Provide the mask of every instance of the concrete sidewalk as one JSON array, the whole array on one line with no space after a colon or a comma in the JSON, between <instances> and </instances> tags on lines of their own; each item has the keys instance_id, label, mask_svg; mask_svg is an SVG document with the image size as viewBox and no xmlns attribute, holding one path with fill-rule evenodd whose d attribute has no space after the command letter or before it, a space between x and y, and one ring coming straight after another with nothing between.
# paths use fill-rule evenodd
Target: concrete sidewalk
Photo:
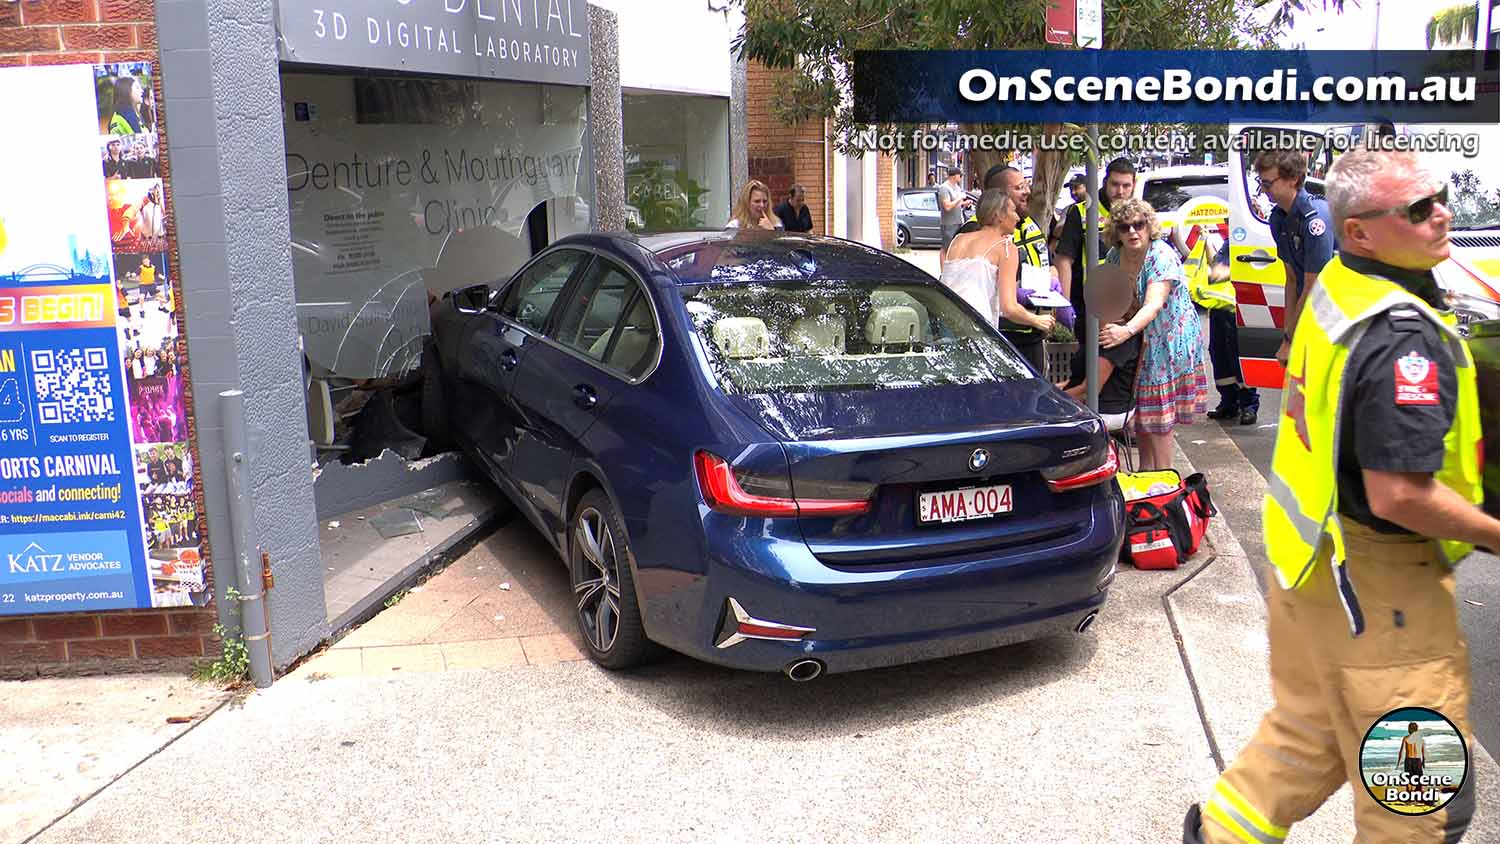
<instances>
[{"instance_id":1,"label":"concrete sidewalk","mask_svg":"<svg viewBox=\"0 0 1500 844\"><path fill-rule=\"evenodd\" d=\"M1244 745L1270 698L1265 671L1264 609L1251 560L1223 517L1215 521L1205 550L1179 572L1121 571L1104 612L1089 633L932 662L791 684L779 676L731 672L676 656L632 674L608 673L579 658L565 571L543 539L520 519L509 523L385 612L240 706L220 710L184 736L135 729L132 770L41 834L37 842L240 841L467 841L604 840L660 842L717 840L938 841L1176 842L1185 806L1206 795L1220 767ZM1182 432L1229 513L1259 496L1258 478L1215 425ZM35 805L18 820L0 808L0 827L24 841L96 787L63 768L34 774L67 800ZM1468 841L1500 841L1500 771L1481 748L1473 754L1481 804ZM1348 787L1289 837L1290 842L1348 842L1353 834ZM10 683L0 697L43 691L53 699L102 693L94 680L74 680L51 689ZM0 727L0 747L26 747L30 728L7 717ZM254 794L249 804L212 808L217 795ZM80 749L116 742L115 732L77 738Z\"/></svg>"}]
</instances>

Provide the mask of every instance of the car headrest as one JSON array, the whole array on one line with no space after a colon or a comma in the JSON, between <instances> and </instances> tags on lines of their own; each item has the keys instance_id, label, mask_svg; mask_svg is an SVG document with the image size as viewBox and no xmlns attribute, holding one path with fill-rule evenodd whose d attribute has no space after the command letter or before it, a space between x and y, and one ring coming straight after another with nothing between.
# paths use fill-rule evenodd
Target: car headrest
<instances>
[{"instance_id":1,"label":"car headrest","mask_svg":"<svg viewBox=\"0 0 1500 844\"><path fill-rule=\"evenodd\" d=\"M765 324L761 319L753 317L726 317L715 322L712 330L713 342L725 357L732 359L740 359L769 356L770 344L769 333Z\"/></svg>"},{"instance_id":2,"label":"car headrest","mask_svg":"<svg viewBox=\"0 0 1500 844\"><path fill-rule=\"evenodd\" d=\"M823 315L799 319L792 323L788 330L787 343L789 352L816 355L842 355L846 348L845 336L847 327L843 318L835 316Z\"/></svg>"},{"instance_id":3,"label":"car headrest","mask_svg":"<svg viewBox=\"0 0 1500 844\"><path fill-rule=\"evenodd\" d=\"M865 326L866 341L874 346L896 345L894 344L908 345L917 343L921 337L918 312L911 307L906 305L887 305L874 308Z\"/></svg>"},{"instance_id":4,"label":"car headrest","mask_svg":"<svg viewBox=\"0 0 1500 844\"><path fill-rule=\"evenodd\" d=\"M882 288L878 288L871 292L870 299L872 306L877 307L895 305L900 305L912 308L918 315L920 330L918 334L919 339L925 343L930 343L933 339L928 309L917 299L905 291Z\"/></svg>"}]
</instances>

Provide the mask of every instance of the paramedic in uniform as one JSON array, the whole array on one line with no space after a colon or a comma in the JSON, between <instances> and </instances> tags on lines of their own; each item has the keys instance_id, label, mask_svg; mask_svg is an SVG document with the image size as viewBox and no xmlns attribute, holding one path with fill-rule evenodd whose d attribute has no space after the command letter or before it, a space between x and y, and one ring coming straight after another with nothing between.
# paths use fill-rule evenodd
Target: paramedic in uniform
<instances>
[{"instance_id":1,"label":"paramedic in uniform","mask_svg":"<svg viewBox=\"0 0 1500 844\"><path fill-rule=\"evenodd\" d=\"M1346 781L1353 784L1357 841L1441 842L1458 840L1473 816L1475 783L1472 769L1462 789L1443 809L1424 816L1401 816L1383 809L1360 784L1360 744L1367 729L1391 709L1410 706L1435 708L1469 736L1470 663L1455 600L1453 566L1475 546L1500 548L1500 521L1481 511L1480 430L1474 362L1447 312L1430 269L1449 255L1447 187L1415 154L1352 149L1329 172L1328 193L1342 248L1311 288L1290 352L1290 365L1263 515L1267 554L1277 577L1267 598L1272 704L1248 745L1217 782L1207 802L1188 811L1183 840L1272 844L1284 840L1290 826L1311 814Z\"/></svg>"},{"instance_id":2,"label":"paramedic in uniform","mask_svg":"<svg viewBox=\"0 0 1500 844\"><path fill-rule=\"evenodd\" d=\"M1276 359L1285 366L1292 336L1308 290L1334 253L1335 233L1328 203L1324 198L1312 196L1305 187L1307 161L1304 154L1294 151L1269 150L1260 153L1255 161L1260 191L1276 204L1269 214L1269 222L1279 258L1286 268L1284 334Z\"/></svg>"}]
</instances>

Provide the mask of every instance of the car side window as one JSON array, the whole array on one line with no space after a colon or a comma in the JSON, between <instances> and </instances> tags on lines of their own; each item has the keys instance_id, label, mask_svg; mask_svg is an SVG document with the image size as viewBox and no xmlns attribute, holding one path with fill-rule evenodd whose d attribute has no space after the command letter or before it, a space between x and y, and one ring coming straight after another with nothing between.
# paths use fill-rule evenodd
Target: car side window
<instances>
[{"instance_id":1,"label":"car side window","mask_svg":"<svg viewBox=\"0 0 1500 844\"><path fill-rule=\"evenodd\" d=\"M633 283L636 290L624 315L614 332L615 337L608 347L606 363L629 374L633 378L639 378L649 370L656 358L660 345L660 338L655 321L648 294Z\"/></svg>"},{"instance_id":2,"label":"car side window","mask_svg":"<svg viewBox=\"0 0 1500 844\"><path fill-rule=\"evenodd\" d=\"M500 309L500 315L536 332L543 331L556 299L581 262L587 258L587 254L576 250L564 249L543 258L532 265L508 287Z\"/></svg>"},{"instance_id":3,"label":"car side window","mask_svg":"<svg viewBox=\"0 0 1500 844\"><path fill-rule=\"evenodd\" d=\"M935 193L922 192L924 193L913 193L904 195L904 202L907 209L917 211L938 211L938 205Z\"/></svg>"},{"instance_id":4,"label":"car side window","mask_svg":"<svg viewBox=\"0 0 1500 844\"><path fill-rule=\"evenodd\" d=\"M599 258L570 296L552 333L553 339L594 359L638 377L649 367L659 342L649 302L644 291L625 271L605 260Z\"/></svg>"}]
</instances>

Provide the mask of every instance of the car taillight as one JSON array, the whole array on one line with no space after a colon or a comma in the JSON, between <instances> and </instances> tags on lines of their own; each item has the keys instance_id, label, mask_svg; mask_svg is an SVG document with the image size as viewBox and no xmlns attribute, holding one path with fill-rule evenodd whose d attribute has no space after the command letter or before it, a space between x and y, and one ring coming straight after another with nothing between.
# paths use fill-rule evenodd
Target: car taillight
<instances>
[{"instance_id":1,"label":"car taillight","mask_svg":"<svg viewBox=\"0 0 1500 844\"><path fill-rule=\"evenodd\" d=\"M735 515L769 518L803 515L814 516L854 515L867 512L870 507L870 498L855 499L799 498L793 497L789 479L756 474L732 467L724 459L705 451L695 453L694 465L700 491L708 506L718 512Z\"/></svg>"},{"instance_id":2,"label":"car taillight","mask_svg":"<svg viewBox=\"0 0 1500 844\"><path fill-rule=\"evenodd\" d=\"M1079 460L1046 469L1042 473L1050 489L1055 492L1060 492L1092 486L1111 479L1116 475L1118 468L1118 459L1114 444L1111 440L1101 463L1098 454L1091 454Z\"/></svg>"}]
</instances>

